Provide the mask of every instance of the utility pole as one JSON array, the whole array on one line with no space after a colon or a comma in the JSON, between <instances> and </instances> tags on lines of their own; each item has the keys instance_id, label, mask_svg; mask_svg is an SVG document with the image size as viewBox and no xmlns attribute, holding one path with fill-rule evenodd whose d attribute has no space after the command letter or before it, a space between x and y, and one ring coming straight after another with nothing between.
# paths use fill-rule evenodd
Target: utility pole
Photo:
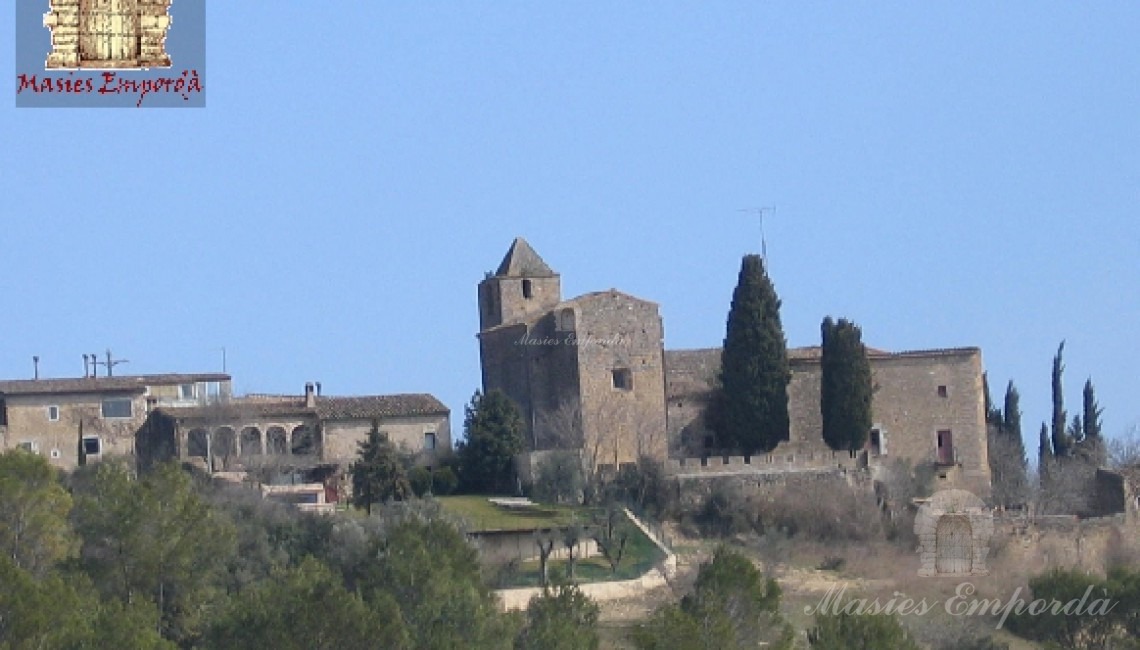
<instances>
[{"instance_id":1,"label":"utility pole","mask_svg":"<svg viewBox=\"0 0 1140 650\"><path fill-rule=\"evenodd\" d=\"M764 217L766 213L770 214L775 212L776 206L766 206L764 207L758 207L739 209L738 212L744 212L758 215L760 224L761 238L762 247L761 252L763 261L767 264L766 239L764 229Z\"/></svg>"}]
</instances>

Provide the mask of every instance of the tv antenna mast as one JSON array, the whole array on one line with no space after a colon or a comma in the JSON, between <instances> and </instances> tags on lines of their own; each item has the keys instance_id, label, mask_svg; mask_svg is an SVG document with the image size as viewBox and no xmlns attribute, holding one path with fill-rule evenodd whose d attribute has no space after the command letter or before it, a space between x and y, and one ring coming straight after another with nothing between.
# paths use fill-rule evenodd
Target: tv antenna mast
<instances>
[{"instance_id":1,"label":"tv antenna mast","mask_svg":"<svg viewBox=\"0 0 1140 650\"><path fill-rule=\"evenodd\" d=\"M761 250L762 259L767 263L766 240L764 228L764 218L765 214L771 214L775 212L776 206L766 206L764 207L756 207L739 209L736 211L753 214L760 216L759 217L762 249Z\"/></svg>"}]
</instances>

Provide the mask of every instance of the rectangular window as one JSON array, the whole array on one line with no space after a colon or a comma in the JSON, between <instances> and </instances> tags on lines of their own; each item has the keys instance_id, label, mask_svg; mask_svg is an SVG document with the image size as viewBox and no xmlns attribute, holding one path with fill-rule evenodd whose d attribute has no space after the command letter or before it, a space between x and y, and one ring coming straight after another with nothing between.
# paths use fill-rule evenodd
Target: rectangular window
<instances>
[{"instance_id":1,"label":"rectangular window","mask_svg":"<svg viewBox=\"0 0 1140 650\"><path fill-rule=\"evenodd\" d=\"M939 385L937 389L937 393L940 398L948 398L948 387L945 385Z\"/></svg>"},{"instance_id":2,"label":"rectangular window","mask_svg":"<svg viewBox=\"0 0 1140 650\"><path fill-rule=\"evenodd\" d=\"M207 382L207 396L211 398L216 398L220 396L221 392L221 386L220 382Z\"/></svg>"},{"instance_id":3,"label":"rectangular window","mask_svg":"<svg viewBox=\"0 0 1140 650\"><path fill-rule=\"evenodd\" d=\"M47 412L48 420L54 422L59 420L60 416L59 407L56 405L52 405L47 407Z\"/></svg>"},{"instance_id":4,"label":"rectangular window","mask_svg":"<svg viewBox=\"0 0 1140 650\"><path fill-rule=\"evenodd\" d=\"M179 385L179 391L180 399L185 400L193 400L197 398L197 386L193 382Z\"/></svg>"},{"instance_id":5,"label":"rectangular window","mask_svg":"<svg viewBox=\"0 0 1140 650\"><path fill-rule=\"evenodd\" d=\"M103 418L128 418L132 417L132 400L123 398L116 398L114 399L103 399L102 404L101 412Z\"/></svg>"},{"instance_id":6,"label":"rectangular window","mask_svg":"<svg viewBox=\"0 0 1140 650\"><path fill-rule=\"evenodd\" d=\"M524 279L522 282L522 287L523 297L528 300L533 297L532 282L528 279Z\"/></svg>"},{"instance_id":7,"label":"rectangular window","mask_svg":"<svg viewBox=\"0 0 1140 650\"><path fill-rule=\"evenodd\" d=\"M612 382L613 388L621 390L632 390L632 374L630 368L615 368L612 372Z\"/></svg>"},{"instance_id":8,"label":"rectangular window","mask_svg":"<svg viewBox=\"0 0 1140 650\"><path fill-rule=\"evenodd\" d=\"M39 451L38 443L34 441L23 441L18 444L20 449L30 453L38 453Z\"/></svg>"},{"instance_id":9,"label":"rectangular window","mask_svg":"<svg viewBox=\"0 0 1140 650\"><path fill-rule=\"evenodd\" d=\"M436 434L433 432L426 432L424 435L424 450L432 450L436 449Z\"/></svg>"},{"instance_id":10,"label":"rectangular window","mask_svg":"<svg viewBox=\"0 0 1140 650\"><path fill-rule=\"evenodd\" d=\"M96 436L89 436L83 438L84 453L87 455L97 455L101 453L101 440Z\"/></svg>"}]
</instances>

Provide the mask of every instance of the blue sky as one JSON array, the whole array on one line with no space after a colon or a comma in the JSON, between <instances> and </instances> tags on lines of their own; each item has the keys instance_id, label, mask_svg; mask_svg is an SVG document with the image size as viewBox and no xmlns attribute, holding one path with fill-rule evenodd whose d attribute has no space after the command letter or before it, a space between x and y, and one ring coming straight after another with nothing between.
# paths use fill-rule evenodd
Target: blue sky
<instances>
[{"instance_id":1,"label":"blue sky","mask_svg":"<svg viewBox=\"0 0 1140 650\"><path fill-rule=\"evenodd\" d=\"M996 392L1015 379L1034 456L1036 423L1049 417L1049 371L1056 345L1065 338L1067 405L1079 409L1081 384L1092 375L1111 435L1140 423L1137 386L1140 280L1140 4L1135 3L385 2L210 2L207 13L206 109L15 109L13 97L0 108L0 295L4 296L0 377L30 377L34 354L48 377L80 375L83 354L112 348L132 372L217 370L222 348L241 391L293 392L318 379L329 393L434 392L450 406L458 429L464 404L479 385L476 284L520 234L562 275L565 296L614 287L660 303L669 348L719 346L741 255L760 250L759 220L740 208L776 205L765 223L770 263L790 344L815 345L825 314L858 321L868 344L890 350L979 345ZM0 11L0 70L15 69L13 11Z\"/></svg>"}]
</instances>

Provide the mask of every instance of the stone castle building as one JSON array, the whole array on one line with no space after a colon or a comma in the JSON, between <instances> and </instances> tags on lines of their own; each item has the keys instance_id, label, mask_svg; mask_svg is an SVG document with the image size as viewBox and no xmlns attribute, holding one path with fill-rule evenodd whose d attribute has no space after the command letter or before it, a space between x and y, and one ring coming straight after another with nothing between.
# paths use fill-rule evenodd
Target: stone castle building
<instances>
[{"instance_id":1,"label":"stone castle building","mask_svg":"<svg viewBox=\"0 0 1140 650\"><path fill-rule=\"evenodd\" d=\"M559 277L521 237L514 241L499 267L478 285L483 390L501 389L518 404L522 413L528 450L581 449L595 466L614 468L636 461L640 454L663 459L667 455L664 368L663 327L657 304L614 290L592 293L563 301Z\"/></svg>"},{"instance_id":2,"label":"stone castle building","mask_svg":"<svg viewBox=\"0 0 1140 650\"><path fill-rule=\"evenodd\" d=\"M991 491L986 439L981 351L975 347L892 353L868 348L872 368L874 425L865 450L855 455L830 450L822 440L819 403L821 371L819 347L790 348L789 412L791 420L790 440L769 453L755 458L718 456L702 418L720 368L720 349L665 350L663 323L656 304L612 289L563 301L559 278L524 239L516 238L497 270L479 283L480 347L484 390L501 389L517 403L524 417L528 450L581 449L592 464L616 467L645 455L665 461L673 474L699 476L798 470L874 468L897 458L933 467L937 489L962 488L986 498Z\"/></svg>"}]
</instances>

